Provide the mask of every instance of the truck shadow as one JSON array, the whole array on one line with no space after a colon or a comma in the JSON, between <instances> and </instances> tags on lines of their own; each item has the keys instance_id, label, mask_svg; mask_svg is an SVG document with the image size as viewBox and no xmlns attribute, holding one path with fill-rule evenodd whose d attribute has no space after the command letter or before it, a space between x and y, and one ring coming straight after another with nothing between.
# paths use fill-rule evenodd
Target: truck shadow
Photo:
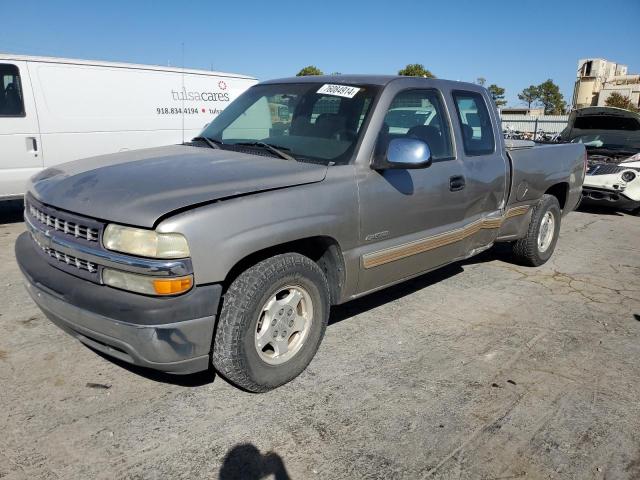
<instances>
[{"instance_id":1,"label":"truck shadow","mask_svg":"<svg viewBox=\"0 0 640 480\"><path fill-rule=\"evenodd\" d=\"M622 216L630 214L630 212L623 210L616 209L615 207L610 207L594 205L584 204L580 204L576 210L585 213L596 214L614 216Z\"/></svg>"},{"instance_id":2,"label":"truck shadow","mask_svg":"<svg viewBox=\"0 0 640 480\"><path fill-rule=\"evenodd\" d=\"M24 205L22 200L10 200L8 201L0 201L0 225L7 224L22 222L23 220L23 213Z\"/></svg>"},{"instance_id":3,"label":"truck shadow","mask_svg":"<svg viewBox=\"0 0 640 480\"><path fill-rule=\"evenodd\" d=\"M275 478L275 480L288 480L291 478L286 469L283 460L277 453L271 452L261 454L257 447L250 443L236 445L227 452L219 472L219 480L257 480L267 478Z\"/></svg>"},{"instance_id":4,"label":"truck shadow","mask_svg":"<svg viewBox=\"0 0 640 480\"><path fill-rule=\"evenodd\" d=\"M499 260L508 263L514 263L511 247L508 243L498 243L491 248L477 255L466 260L456 262L387 288L341 305L332 307L331 314L328 322L330 326L393 301L397 300L461 273L465 270L463 266Z\"/></svg>"},{"instance_id":5,"label":"truck shadow","mask_svg":"<svg viewBox=\"0 0 640 480\"><path fill-rule=\"evenodd\" d=\"M460 262L460 265L471 265L489 262L492 261L500 261L512 264L517 264L517 263L513 255L512 247L510 243L505 242L503 243L497 243L491 248L472 257Z\"/></svg>"},{"instance_id":6,"label":"truck shadow","mask_svg":"<svg viewBox=\"0 0 640 480\"><path fill-rule=\"evenodd\" d=\"M167 373L152 369L134 365L128 363L107 355L86 345L82 344L107 361L116 365L134 374L155 382L187 387L198 387L210 384L214 382L216 375L213 369L186 375L180 375Z\"/></svg>"},{"instance_id":7,"label":"truck shadow","mask_svg":"<svg viewBox=\"0 0 640 480\"><path fill-rule=\"evenodd\" d=\"M328 322L330 326L378 307L385 304L402 298L451 277L452 277L464 271L460 263L454 263L412 279L403 282L341 305L336 306L331 308L331 314Z\"/></svg>"}]
</instances>

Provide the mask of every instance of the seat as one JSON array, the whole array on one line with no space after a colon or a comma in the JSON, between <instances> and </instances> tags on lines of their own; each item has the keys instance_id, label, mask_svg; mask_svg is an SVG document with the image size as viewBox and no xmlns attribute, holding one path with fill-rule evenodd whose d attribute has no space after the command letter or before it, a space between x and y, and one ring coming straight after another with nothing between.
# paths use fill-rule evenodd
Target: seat
<instances>
[{"instance_id":1,"label":"seat","mask_svg":"<svg viewBox=\"0 0 640 480\"><path fill-rule=\"evenodd\" d=\"M463 136L466 141L469 142L473 139L473 135L474 135L473 129L470 125L466 124L462 124Z\"/></svg>"},{"instance_id":2,"label":"seat","mask_svg":"<svg viewBox=\"0 0 640 480\"><path fill-rule=\"evenodd\" d=\"M332 138L338 133L345 130L346 126L346 121L344 117L338 114L330 113L322 113L316 118L315 125L315 136L325 138Z\"/></svg>"},{"instance_id":3,"label":"seat","mask_svg":"<svg viewBox=\"0 0 640 480\"><path fill-rule=\"evenodd\" d=\"M313 136L313 125L309 122L307 118L301 117L294 117L290 129L290 135L299 136Z\"/></svg>"},{"instance_id":4,"label":"seat","mask_svg":"<svg viewBox=\"0 0 640 480\"><path fill-rule=\"evenodd\" d=\"M474 134L473 127L467 124L462 124L463 138L463 143L465 147L465 150L469 150L469 151L477 149L478 140L473 138Z\"/></svg>"},{"instance_id":5,"label":"seat","mask_svg":"<svg viewBox=\"0 0 640 480\"><path fill-rule=\"evenodd\" d=\"M490 128L480 127L480 138L474 138L474 130L470 125L462 124L463 134L463 139L466 150L472 151L478 154L479 152L488 153L492 150L493 144L493 139Z\"/></svg>"},{"instance_id":6,"label":"seat","mask_svg":"<svg viewBox=\"0 0 640 480\"><path fill-rule=\"evenodd\" d=\"M5 90L5 99L4 114L9 115L18 115L22 113L22 102L15 83L9 83Z\"/></svg>"},{"instance_id":7,"label":"seat","mask_svg":"<svg viewBox=\"0 0 640 480\"><path fill-rule=\"evenodd\" d=\"M407 136L419 139L427 143L432 153L432 157L442 157L445 152L445 144L439 129L433 126L423 125L419 125L409 128Z\"/></svg>"},{"instance_id":8,"label":"seat","mask_svg":"<svg viewBox=\"0 0 640 480\"><path fill-rule=\"evenodd\" d=\"M6 102L5 97L5 93L3 89L0 89L0 115L3 114L5 114Z\"/></svg>"}]
</instances>

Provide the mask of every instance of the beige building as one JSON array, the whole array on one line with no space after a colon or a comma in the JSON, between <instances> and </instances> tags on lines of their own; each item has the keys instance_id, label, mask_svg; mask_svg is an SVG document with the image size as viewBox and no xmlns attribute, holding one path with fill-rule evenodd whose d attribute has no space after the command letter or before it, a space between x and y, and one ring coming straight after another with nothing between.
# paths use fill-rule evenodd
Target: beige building
<instances>
[{"instance_id":1,"label":"beige building","mask_svg":"<svg viewBox=\"0 0 640 480\"><path fill-rule=\"evenodd\" d=\"M612 92L617 92L630 98L635 105L640 105L640 75L627 75L628 66L598 58L579 59L577 73L572 102L574 108L582 108L590 106L604 106L606 100Z\"/></svg>"},{"instance_id":2,"label":"beige building","mask_svg":"<svg viewBox=\"0 0 640 480\"><path fill-rule=\"evenodd\" d=\"M640 107L640 75L626 75L621 78L613 78L606 82L603 87L598 96L598 106L604 106L607 99L611 93L617 92L618 93L629 98L634 105Z\"/></svg>"}]
</instances>

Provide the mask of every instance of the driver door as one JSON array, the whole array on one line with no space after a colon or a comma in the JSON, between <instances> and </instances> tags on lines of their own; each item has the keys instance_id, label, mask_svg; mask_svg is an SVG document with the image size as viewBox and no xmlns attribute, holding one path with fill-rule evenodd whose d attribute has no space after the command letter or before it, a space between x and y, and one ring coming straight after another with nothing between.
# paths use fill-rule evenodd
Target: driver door
<instances>
[{"instance_id":1,"label":"driver door","mask_svg":"<svg viewBox=\"0 0 640 480\"><path fill-rule=\"evenodd\" d=\"M385 155L388 142L394 138L408 137L421 139L429 145L433 160L431 166L421 169L393 169L378 171L370 170L358 178L361 214L360 237L362 249L359 292L363 293L440 266L464 255L464 242L457 241L456 230L464 225L467 200L464 184L464 165L455 153L449 119L441 93L434 89L413 89L400 92L394 99L386 115L374 155Z\"/></svg>"}]
</instances>

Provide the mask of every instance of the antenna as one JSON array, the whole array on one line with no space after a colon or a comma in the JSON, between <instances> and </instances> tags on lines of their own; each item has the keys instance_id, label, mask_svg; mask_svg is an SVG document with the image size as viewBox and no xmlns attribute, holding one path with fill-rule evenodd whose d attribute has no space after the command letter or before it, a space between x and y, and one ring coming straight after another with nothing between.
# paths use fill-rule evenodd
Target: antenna
<instances>
[{"instance_id":1,"label":"antenna","mask_svg":"<svg viewBox=\"0 0 640 480\"><path fill-rule=\"evenodd\" d=\"M185 103L184 105L186 94L185 86L184 71L184 41L181 45L182 51L182 93L183 91L181 107L182 115L181 114L182 120L182 143L186 142L185 141Z\"/></svg>"}]
</instances>

